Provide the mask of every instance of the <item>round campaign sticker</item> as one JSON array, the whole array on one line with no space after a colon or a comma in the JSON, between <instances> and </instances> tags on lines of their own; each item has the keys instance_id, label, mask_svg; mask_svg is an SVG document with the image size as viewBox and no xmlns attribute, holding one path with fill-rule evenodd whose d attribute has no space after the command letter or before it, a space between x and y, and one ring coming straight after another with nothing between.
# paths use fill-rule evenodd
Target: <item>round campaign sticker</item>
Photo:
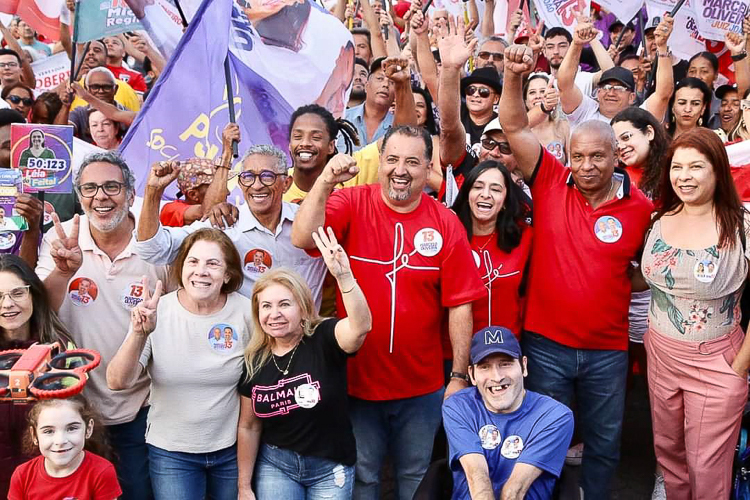
<instances>
[{"instance_id":1,"label":"round campaign sticker","mask_svg":"<svg viewBox=\"0 0 750 500\"><path fill-rule=\"evenodd\" d=\"M121 305L127 310L130 310L143 301L144 287L141 282L136 282L128 285L121 291L120 298Z\"/></svg>"},{"instance_id":2,"label":"round campaign sticker","mask_svg":"<svg viewBox=\"0 0 750 500\"><path fill-rule=\"evenodd\" d=\"M13 247L16 242L16 236L14 232L10 231L0 232L0 250L6 250Z\"/></svg>"},{"instance_id":3,"label":"round campaign sticker","mask_svg":"<svg viewBox=\"0 0 750 500\"><path fill-rule=\"evenodd\" d=\"M426 257L431 257L437 255L440 251L442 249L443 241L442 235L435 229L431 228L424 228L417 232L414 238L414 247L419 254Z\"/></svg>"},{"instance_id":4,"label":"round campaign sticker","mask_svg":"<svg viewBox=\"0 0 750 500\"><path fill-rule=\"evenodd\" d=\"M308 409L314 407L320 401L320 396L318 388L311 384L302 384L295 389L294 394L295 401L300 407Z\"/></svg>"},{"instance_id":5,"label":"round campaign sticker","mask_svg":"<svg viewBox=\"0 0 750 500\"><path fill-rule=\"evenodd\" d=\"M70 298L74 305L82 307L87 307L94 303L98 294L98 288L94 281L86 277L78 277L72 281L69 285L68 293Z\"/></svg>"},{"instance_id":6,"label":"round campaign sticker","mask_svg":"<svg viewBox=\"0 0 750 500\"><path fill-rule=\"evenodd\" d=\"M499 446L501 442L501 436L499 431L495 425L489 424L481 427L479 431L479 435L481 446L485 449L492 450Z\"/></svg>"},{"instance_id":7,"label":"round campaign sticker","mask_svg":"<svg viewBox=\"0 0 750 500\"><path fill-rule=\"evenodd\" d=\"M507 437L503 443L501 450L502 456L509 459L515 459L519 457L521 452L523 449L523 442L520 436L513 435Z\"/></svg>"},{"instance_id":8,"label":"round campaign sticker","mask_svg":"<svg viewBox=\"0 0 750 500\"><path fill-rule=\"evenodd\" d=\"M53 206L50 202L46 201L44 203L44 210L43 225L47 224L52 223L52 215L55 211Z\"/></svg>"},{"instance_id":9,"label":"round campaign sticker","mask_svg":"<svg viewBox=\"0 0 750 500\"><path fill-rule=\"evenodd\" d=\"M704 259L697 262L694 268L694 275L697 280L704 283L709 283L713 281L717 273L718 269L718 263L712 260L708 259Z\"/></svg>"},{"instance_id":10,"label":"round campaign sticker","mask_svg":"<svg viewBox=\"0 0 750 500\"><path fill-rule=\"evenodd\" d=\"M246 252L244 259L244 270L249 273L254 274L262 274L272 267L272 258L270 253L263 249L256 248Z\"/></svg>"},{"instance_id":11,"label":"round campaign sticker","mask_svg":"<svg viewBox=\"0 0 750 500\"><path fill-rule=\"evenodd\" d=\"M234 350L238 343L238 336L235 329L231 326L227 324L217 324L212 326L208 334L208 341L213 351L228 354Z\"/></svg>"},{"instance_id":12,"label":"round campaign sticker","mask_svg":"<svg viewBox=\"0 0 750 500\"><path fill-rule=\"evenodd\" d=\"M619 220L612 216L601 216L596 222L594 226L594 231L597 238L601 241L607 243L613 243L617 241L621 238L623 229Z\"/></svg>"}]
</instances>

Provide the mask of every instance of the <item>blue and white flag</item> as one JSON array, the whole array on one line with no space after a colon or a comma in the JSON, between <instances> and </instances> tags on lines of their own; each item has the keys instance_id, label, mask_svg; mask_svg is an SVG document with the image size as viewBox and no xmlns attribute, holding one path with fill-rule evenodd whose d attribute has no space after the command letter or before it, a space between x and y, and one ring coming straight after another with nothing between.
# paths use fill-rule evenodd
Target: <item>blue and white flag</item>
<instances>
[{"instance_id":1,"label":"blue and white flag","mask_svg":"<svg viewBox=\"0 0 750 500\"><path fill-rule=\"evenodd\" d=\"M317 103L326 107L339 117L343 113L353 77L354 48L351 35L340 21L311 0L290 0L266 1L252 9L224 0L204 0L120 147L121 152L136 175L138 194L142 194L149 168L156 161L197 157L213 159L221 154L221 132L229 120L223 61L229 55L232 76L233 100L241 133L240 153L255 144L272 144L287 151L289 119L294 109L304 104ZM164 196L173 199L177 190L176 186L170 186Z\"/></svg>"}]
</instances>

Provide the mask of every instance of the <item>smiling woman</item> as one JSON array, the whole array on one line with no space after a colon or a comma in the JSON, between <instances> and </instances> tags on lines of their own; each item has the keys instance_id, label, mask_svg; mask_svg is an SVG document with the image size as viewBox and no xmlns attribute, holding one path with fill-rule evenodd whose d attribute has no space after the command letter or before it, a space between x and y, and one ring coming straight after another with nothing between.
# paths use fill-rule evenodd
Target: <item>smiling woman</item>
<instances>
[{"instance_id":1,"label":"smiling woman","mask_svg":"<svg viewBox=\"0 0 750 500\"><path fill-rule=\"evenodd\" d=\"M173 277L180 289L161 298L162 284L158 281L152 297L145 282L143 301L132 310L130 333L107 369L107 383L114 390L128 388L145 369L151 377L151 393L146 440L149 447L149 465L155 498L237 498L237 457L236 444L240 402L237 386L242 372L244 348L250 337L250 300L237 293L243 279L240 256L230 238L219 230L207 228L191 233L182 243L172 269ZM211 419L194 417L211 414Z\"/></svg>"}]
</instances>

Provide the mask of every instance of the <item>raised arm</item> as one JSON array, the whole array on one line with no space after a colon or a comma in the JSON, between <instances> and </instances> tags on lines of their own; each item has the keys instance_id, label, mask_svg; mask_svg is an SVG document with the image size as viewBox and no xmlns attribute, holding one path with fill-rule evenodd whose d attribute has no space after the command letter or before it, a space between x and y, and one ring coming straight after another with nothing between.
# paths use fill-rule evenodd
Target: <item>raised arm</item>
<instances>
[{"instance_id":1,"label":"raised arm","mask_svg":"<svg viewBox=\"0 0 750 500\"><path fill-rule=\"evenodd\" d=\"M668 40L674 24L673 19L666 13L664 17L655 30L656 50L657 56L663 63L657 65L655 91L645 102L646 109L661 123L664 119L667 111L668 103L674 89L674 78L673 69L671 63L671 55L668 45Z\"/></svg>"},{"instance_id":2,"label":"raised arm","mask_svg":"<svg viewBox=\"0 0 750 500\"><path fill-rule=\"evenodd\" d=\"M372 315L364 295L352 273L348 257L342 246L338 242L333 231L330 226L326 232L320 226L317 231L312 233L312 237L326 264L329 271L336 281L342 298L346 313L346 317L337 323L334 332L337 342L343 351L350 354L357 352L363 343L367 334L372 329Z\"/></svg>"},{"instance_id":3,"label":"raised arm","mask_svg":"<svg viewBox=\"0 0 750 500\"><path fill-rule=\"evenodd\" d=\"M485 457L477 453L469 453L460 457L459 461L464 471L467 481L470 494L472 500L495 500L492 484L489 475L489 468Z\"/></svg>"},{"instance_id":4,"label":"raised arm","mask_svg":"<svg viewBox=\"0 0 750 500\"><path fill-rule=\"evenodd\" d=\"M373 60L380 57L387 57L387 52L385 43L379 29L379 20L369 0L361 0L360 4L362 11L363 19L370 31L371 37L371 44ZM381 0L373 0L377 2Z\"/></svg>"},{"instance_id":5,"label":"raised arm","mask_svg":"<svg viewBox=\"0 0 750 500\"><path fill-rule=\"evenodd\" d=\"M298 248L311 249L316 247L312 235L320 227L325 227L325 220L326 202L337 184L345 182L354 177L359 171L355 161L351 156L339 153L328 162L323 171L302 203L294 219L291 237L292 244Z\"/></svg>"},{"instance_id":6,"label":"raised arm","mask_svg":"<svg viewBox=\"0 0 750 500\"><path fill-rule=\"evenodd\" d=\"M54 262L55 266L44 281L52 310L58 311L66 294L68 281L73 277L82 264L83 255L78 240L80 220L78 214L74 215L69 236L64 230L57 214L53 212L52 217L57 238L48 244L43 244L42 253L48 252Z\"/></svg>"},{"instance_id":7,"label":"raised arm","mask_svg":"<svg viewBox=\"0 0 750 500\"><path fill-rule=\"evenodd\" d=\"M495 0L485 0L485 7L484 14L482 18L480 29L481 36L485 38L489 37L495 34L494 16L495 4Z\"/></svg>"},{"instance_id":8,"label":"raised arm","mask_svg":"<svg viewBox=\"0 0 750 500\"><path fill-rule=\"evenodd\" d=\"M401 58L390 57L381 63L386 77L393 81L395 85L395 110L393 126L406 125L417 126L417 121L416 106L411 88L409 60Z\"/></svg>"},{"instance_id":9,"label":"raised arm","mask_svg":"<svg viewBox=\"0 0 750 500\"><path fill-rule=\"evenodd\" d=\"M614 62L606 48L602 45L600 39L595 38L588 43L589 44L593 52L600 70L593 75L592 80L592 86L597 87L600 78L603 72L615 66Z\"/></svg>"},{"instance_id":10,"label":"raised arm","mask_svg":"<svg viewBox=\"0 0 750 500\"><path fill-rule=\"evenodd\" d=\"M412 14L410 21L411 31L411 36L414 37L416 47L415 56L425 86L433 97L438 95L438 76L437 65L432 51L428 33L429 21L419 9Z\"/></svg>"},{"instance_id":11,"label":"raised arm","mask_svg":"<svg viewBox=\"0 0 750 500\"><path fill-rule=\"evenodd\" d=\"M734 65L735 77L737 86L738 95L741 99L745 92L750 86L750 66L747 55L747 41L750 30L750 19L746 16L743 20L743 30L742 34L727 32L725 40L725 45L730 51L733 58L740 58L740 60L735 60Z\"/></svg>"},{"instance_id":12,"label":"raised arm","mask_svg":"<svg viewBox=\"0 0 750 500\"><path fill-rule=\"evenodd\" d=\"M36 79L32 68L24 56L24 52L17 40L12 35L7 27L0 21L0 30L2 33L3 38L9 48L18 54L21 62L21 67L22 73L21 78L22 82L31 88L34 89L36 85Z\"/></svg>"},{"instance_id":13,"label":"raised arm","mask_svg":"<svg viewBox=\"0 0 750 500\"><path fill-rule=\"evenodd\" d=\"M236 139L239 144L241 139L239 126L236 124L228 123L223 130L222 135L222 151L220 165L215 170L213 178L204 196L201 208L204 215L208 213L215 205L226 201L229 194L227 184L229 173L231 169L232 154L232 139Z\"/></svg>"},{"instance_id":14,"label":"raised arm","mask_svg":"<svg viewBox=\"0 0 750 500\"><path fill-rule=\"evenodd\" d=\"M115 106L96 97L81 86L77 82L73 82L71 86L77 95L82 99L88 102L91 106L99 111L109 119L130 126L135 119L136 113L132 111L119 109Z\"/></svg>"},{"instance_id":15,"label":"raised arm","mask_svg":"<svg viewBox=\"0 0 750 500\"><path fill-rule=\"evenodd\" d=\"M581 15L577 16L578 24L573 34L573 41L561 64L557 74L558 87L563 111L567 114L573 113L580 105L583 99L583 95L579 88L575 85L575 77L579 68L581 53L584 46L594 40L598 34L598 30L593 25L589 17Z\"/></svg>"},{"instance_id":16,"label":"raised arm","mask_svg":"<svg viewBox=\"0 0 750 500\"><path fill-rule=\"evenodd\" d=\"M165 161L158 161L153 164L148 177L146 187L144 193L143 203L137 226L136 235L136 241L143 241L148 240L154 237L159 229L160 225L159 218L160 202L165 189L172 182L176 179L179 173L179 162Z\"/></svg>"},{"instance_id":17,"label":"raised arm","mask_svg":"<svg viewBox=\"0 0 750 500\"><path fill-rule=\"evenodd\" d=\"M455 18L449 15L449 22L443 37L439 40L439 47L442 64L438 94L438 107L441 119L440 144L440 151L441 163L448 164L459 161L466 151L466 133L460 117L460 107L461 103L459 88L461 69L466 62L473 53L477 43L476 38L467 44L465 40L465 28L463 22L456 22Z\"/></svg>"},{"instance_id":18,"label":"raised arm","mask_svg":"<svg viewBox=\"0 0 750 500\"><path fill-rule=\"evenodd\" d=\"M541 155L541 145L529 126L522 94L522 76L533 64L533 50L524 45L513 45L505 50L504 83L502 95L498 107L498 118L510 145L513 155L526 182L531 178Z\"/></svg>"}]
</instances>

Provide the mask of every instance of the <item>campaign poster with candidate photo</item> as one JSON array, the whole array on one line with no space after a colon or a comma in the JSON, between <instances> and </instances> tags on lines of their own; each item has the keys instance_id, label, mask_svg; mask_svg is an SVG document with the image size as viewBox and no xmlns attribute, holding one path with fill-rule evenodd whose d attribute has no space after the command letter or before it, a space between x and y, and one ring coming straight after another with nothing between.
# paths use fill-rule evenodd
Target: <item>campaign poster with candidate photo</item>
<instances>
[{"instance_id":1,"label":"campaign poster with candidate photo","mask_svg":"<svg viewBox=\"0 0 750 500\"><path fill-rule=\"evenodd\" d=\"M23 192L20 172L12 169L0 169L0 233L2 233L2 237L0 237L0 250L7 246L12 246L16 238L4 233L16 231L24 231L28 229L28 223L23 216L19 215L15 208L16 197Z\"/></svg>"},{"instance_id":2,"label":"campaign poster with candidate photo","mask_svg":"<svg viewBox=\"0 0 750 500\"><path fill-rule=\"evenodd\" d=\"M11 124L11 166L20 170L23 176L24 192L72 193L72 174L71 165L73 138L73 127L65 125Z\"/></svg>"}]
</instances>

